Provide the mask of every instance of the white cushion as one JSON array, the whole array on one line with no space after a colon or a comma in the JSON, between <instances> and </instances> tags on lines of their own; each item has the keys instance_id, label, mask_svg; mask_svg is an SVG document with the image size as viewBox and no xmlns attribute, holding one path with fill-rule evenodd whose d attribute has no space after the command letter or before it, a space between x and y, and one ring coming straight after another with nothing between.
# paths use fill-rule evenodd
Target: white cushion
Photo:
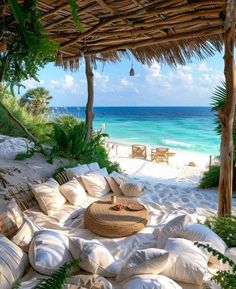
<instances>
[{"instance_id":1,"label":"white cushion","mask_svg":"<svg viewBox=\"0 0 236 289\"><path fill-rule=\"evenodd\" d=\"M69 179L73 179L74 177L77 178L81 176L82 175L84 175L90 171L89 166L85 164L86 165L79 165L75 167L71 168L69 168L65 169L66 172Z\"/></svg>"},{"instance_id":2,"label":"white cushion","mask_svg":"<svg viewBox=\"0 0 236 289\"><path fill-rule=\"evenodd\" d=\"M211 243L212 248L217 249L220 253L224 254L227 248L227 246L225 242L215 233L209 228L203 225L199 224L187 224L178 232L178 236L189 240L194 241L204 242ZM220 264L220 262L216 257L211 254L210 253L210 257L209 261L214 264Z\"/></svg>"},{"instance_id":3,"label":"white cushion","mask_svg":"<svg viewBox=\"0 0 236 289\"><path fill-rule=\"evenodd\" d=\"M138 183L132 182L123 182L125 183L121 183L120 188L124 195L128 197L137 197L143 194L144 189L144 185Z\"/></svg>"},{"instance_id":4,"label":"white cushion","mask_svg":"<svg viewBox=\"0 0 236 289\"><path fill-rule=\"evenodd\" d=\"M96 162L92 163L91 163L87 165L89 169L89 171L96 171L100 169L99 164Z\"/></svg>"},{"instance_id":5,"label":"white cushion","mask_svg":"<svg viewBox=\"0 0 236 289\"><path fill-rule=\"evenodd\" d=\"M138 250L131 255L131 256L123 266L122 270L120 272L117 276L117 281L121 281L131 276L142 274L158 274L160 273L167 267L168 263L168 258L169 254L167 251L159 249L153 248L147 248L149 249Z\"/></svg>"},{"instance_id":6,"label":"white cushion","mask_svg":"<svg viewBox=\"0 0 236 289\"><path fill-rule=\"evenodd\" d=\"M40 184L37 184L31 185L32 190L35 197L42 211L46 214L50 215L51 211L53 211L57 210L62 207L66 200L59 190L59 185L55 179L51 178L48 181Z\"/></svg>"},{"instance_id":7,"label":"white cushion","mask_svg":"<svg viewBox=\"0 0 236 289\"><path fill-rule=\"evenodd\" d=\"M90 241L79 238L71 238L70 245L70 250L73 257L75 259L81 258L82 260L79 266L84 270L91 273L100 275L106 277L115 277L117 274L120 268L119 264L115 261L113 257L107 249L100 242L96 240Z\"/></svg>"},{"instance_id":8,"label":"white cushion","mask_svg":"<svg viewBox=\"0 0 236 289\"><path fill-rule=\"evenodd\" d=\"M69 238L60 232L49 230L43 230L35 233L30 245L29 252L29 256L30 262L33 268L38 272L45 275L51 275L55 272L65 263L71 260L71 255L69 251Z\"/></svg>"},{"instance_id":9,"label":"white cushion","mask_svg":"<svg viewBox=\"0 0 236 289\"><path fill-rule=\"evenodd\" d=\"M79 275L73 276L70 277L68 282L69 284L73 284L76 286L74 287L72 286L70 287L64 289L84 289L82 288L89 289L114 289L114 288L110 282L105 278L101 276L93 274L94 275L90 275L80 274Z\"/></svg>"},{"instance_id":10,"label":"white cushion","mask_svg":"<svg viewBox=\"0 0 236 289\"><path fill-rule=\"evenodd\" d=\"M110 176L115 180L118 185L120 185L125 182L128 181L128 178L121 174L115 171L114 171L110 174L108 175Z\"/></svg>"},{"instance_id":11,"label":"white cushion","mask_svg":"<svg viewBox=\"0 0 236 289\"><path fill-rule=\"evenodd\" d=\"M181 289L182 287L180 286L175 282L167 277L160 275L150 275L146 274L148 275L141 275L135 276L126 281L122 283L122 289Z\"/></svg>"},{"instance_id":12,"label":"white cushion","mask_svg":"<svg viewBox=\"0 0 236 289\"><path fill-rule=\"evenodd\" d=\"M0 233L0 288L3 289L10 289L15 281L23 276L24 273L28 267L29 263L27 254L23 252L20 248Z\"/></svg>"},{"instance_id":13,"label":"white cushion","mask_svg":"<svg viewBox=\"0 0 236 289\"><path fill-rule=\"evenodd\" d=\"M59 189L62 195L72 204L76 206L80 205L82 202L86 197L86 193L84 189L77 179L74 178L74 179L60 186Z\"/></svg>"},{"instance_id":14,"label":"white cushion","mask_svg":"<svg viewBox=\"0 0 236 289\"><path fill-rule=\"evenodd\" d=\"M190 217L189 219L188 215L181 215L174 218L167 223L161 228L157 228L154 233L156 236L157 234L157 247L163 249L164 249L168 238L173 238L178 237L177 233L184 225L190 222Z\"/></svg>"},{"instance_id":15,"label":"white cushion","mask_svg":"<svg viewBox=\"0 0 236 289\"><path fill-rule=\"evenodd\" d=\"M80 177L83 184L87 192L92 196L99 197L104 195L110 192L110 188L105 178L105 177L100 174L96 173L87 173L89 174Z\"/></svg>"},{"instance_id":16,"label":"white cushion","mask_svg":"<svg viewBox=\"0 0 236 289\"><path fill-rule=\"evenodd\" d=\"M120 186L114 179L112 176L109 175L105 177L113 194L117 196L119 195L123 195L122 190L121 192Z\"/></svg>"},{"instance_id":17,"label":"white cushion","mask_svg":"<svg viewBox=\"0 0 236 289\"><path fill-rule=\"evenodd\" d=\"M108 176L108 172L106 168L105 167L91 172L97 173L105 177Z\"/></svg>"},{"instance_id":18,"label":"white cushion","mask_svg":"<svg viewBox=\"0 0 236 289\"><path fill-rule=\"evenodd\" d=\"M23 250L23 251L28 252L29 246L31 241L33 237L35 232L39 231L41 228L36 224L35 224L29 219L25 217L24 218L24 222L18 231L14 237L13 235L12 241Z\"/></svg>"},{"instance_id":19,"label":"white cushion","mask_svg":"<svg viewBox=\"0 0 236 289\"><path fill-rule=\"evenodd\" d=\"M202 285L204 277L207 271L208 267L207 265L209 256L206 250L203 250L195 246L192 241L187 240L179 238L173 239L175 238L169 238L164 249L169 252L169 262L167 268L161 274L164 275L176 281L193 284Z\"/></svg>"},{"instance_id":20,"label":"white cushion","mask_svg":"<svg viewBox=\"0 0 236 289\"><path fill-rule=\"evenodd\" d=\"M0 207L0 232L4 234L6 237L10 238L15 235L17 231L23 223L23 216L22 212L15 199L13 198L7 203L3 202L1 206Z\"/></svg>"},{"instance_id":21,"label":"white cushion","mask_svg":"<svg viewBox=\"0 0 236 289\"><path fill-rule=\"evenodd\" d=\"M234 248L230 248L226 250L225 255L225 256L229 258L233 261L234 261L236 265L236 247L232 247Z\"/></svg>"}]
</instances>

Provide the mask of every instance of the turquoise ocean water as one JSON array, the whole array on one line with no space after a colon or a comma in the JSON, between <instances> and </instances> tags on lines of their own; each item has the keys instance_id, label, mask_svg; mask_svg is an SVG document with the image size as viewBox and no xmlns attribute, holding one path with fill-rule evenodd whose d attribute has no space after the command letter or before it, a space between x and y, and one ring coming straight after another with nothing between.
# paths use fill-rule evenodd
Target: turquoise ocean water
<instances>
[{"instance_id":1,"label":"turquoise ocean water","mask_svg":"<svg viewBox=\"0 0 236 289\"><path fill-rule=\"evenodd\" d=\"M215 126L214 122L216 118L209 107L94 107L95 116L94 125L95 129L100 129L105 122L106 126L106 131L112 139L122 142L132 144L138 143L150 146L165 146L177 151L186 151L217 155L219 152L220 139L214 130ZM85 117L85 109L76 107L56 107L52 108L54 115L68 113L81 118Z\"/></svg>"}]
</instances>

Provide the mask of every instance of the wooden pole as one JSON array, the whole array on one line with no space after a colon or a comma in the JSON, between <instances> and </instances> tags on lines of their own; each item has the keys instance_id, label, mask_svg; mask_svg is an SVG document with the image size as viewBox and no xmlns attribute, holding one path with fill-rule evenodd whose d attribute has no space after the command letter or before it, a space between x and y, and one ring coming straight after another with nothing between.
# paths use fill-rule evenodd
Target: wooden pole
<instances>
[{"instance_id":1,"label":"wooden pole","mask_svg":"<svg viewBox=\"0 0 236 289\"><path fill-rule=\"evenodd\" d=\"M218 215L221 216L226 215L230 215L232 210L232 190L233 168L233 123L235 110L236 98L236 79L234 59L235 24L236 0L227 0L227 13L225 23L225 32L224 37L225 51L224 58L225 66L224 70L226 85L226 90L227 92L225 104L219 114L220 119L222 128L221 148L220 163L219 197L218 202Z\"/></svg>"},{"instance_id":2,"label":"wooden pole","mask_svg":"<svg viewBox=\"0 0 236 289\"><path fill-rule=\"evenodd\" d=\"M87 134L86 136L87 140L90 140L92 136L93 130L93 123L94 115L93 111L94 95L94 91L93 72L91 66L91 57L89 56L85 56L86 78L87 76L87 87L88 95L86 107L86 120Z\"/></svg>"}]
</instances>

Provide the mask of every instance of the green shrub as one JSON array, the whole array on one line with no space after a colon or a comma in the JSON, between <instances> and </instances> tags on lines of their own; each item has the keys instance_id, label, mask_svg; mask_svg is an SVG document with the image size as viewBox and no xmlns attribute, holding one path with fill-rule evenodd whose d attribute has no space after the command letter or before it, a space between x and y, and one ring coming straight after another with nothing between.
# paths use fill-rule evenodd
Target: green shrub
<instances>
[{"instance_id":1,"label":"green shrub","mask_svg":"<svg viewBox=\"0 0 236 289\"><path fill-rule=\"evenodd\" d=\"M62 289L65 287L64 286L75 269L77 269L80 263L81 263L81 259L76 259L78 260L73 260L64 264L58 271L54 273L51 277L43 279L39 282L40 283L32 288L36 289ZM12 289L19 289L21 285L19 281L17 281L12 287Z\"/></svg>"},{"instance_id":2,"label":"green shrub","mask_svg":"<svg viewBox=\"0 0 236 289\"><path fill-rule=\"evenodd\" d=\"M221 217L207 217L204 223L203 224L211 229L224 240L228 247L236 247L236 216L223 216Z\"/></svg>"},{"instance_id":3,"label":"green shrub","mask_svg":"<svg viewBox=\"0 0 236 289\"><path fill-rule=\"evenodd\" d=\"M27 111L26 107L20 105L20 101L16 97L12 96L6 97L0 97L0 101L2 101L5 106L11 111L13 115L23 123L27 128L40 142L44 143L48 143L48 139L47 135L51 133L49 132L52 130L51 125L47 119L39 115L35 115ZM0 106L0 134L3 134L16 137L26 137L22 130L14 121L10 119L5 110Z\"/></svg>"},{"instance_id":4,"label":"green shrub","mask_svg":"<svg viewBox=\"0 0 236 289\"><path fill-rule=\"evenodd\" d=\"M199 187L203 189L214 187L217 187L219 184L220 171L220 167L216 165L215 165L210 168L209 169L208 171L204 172L203 176L200 182Z\"/></svg>"},{"instance_id":5,"label":"green shrub","mask_svg":"<svg viewBox=\"0 0 236 289\"><path fill-rule=\"evenodd\" d=\"M236 287L236 263L234 262L230 259L208 245L203 244L196 242L194 243L197 247L206 249L208 252L213 254L219 260L224 264L228 264L230 268L229 270L221 270L217 271L211 279L214 282L220 286L220 288L225 289L235 289ZM211 286L208 286L204 288L211 288Z\"/></svg>"},{"instance_id":6,"label":"green shrub","mask_svg":"<svg viewBox=\"0 0 236 289\"><path fill-rule=\"evenodd\" d=\"M100 132L94 132L91 140L86 140L86 126L84 121L80 121L76 118L70 116L70 117L64 116L57 118L53 124L53 129L52 134L50 137L51 141L52 149L50 156L49 162L52 162L54 158L59 157L63 157L68 159L72 161L77 161L77 163L84 164L94 162L98 162L100 167L106 167L109 172L116 171L120 171L119 165L117 163L113 163L109 160L108 153L105 148L104 141L107 135Z\"/></svg>"}]
</instances>

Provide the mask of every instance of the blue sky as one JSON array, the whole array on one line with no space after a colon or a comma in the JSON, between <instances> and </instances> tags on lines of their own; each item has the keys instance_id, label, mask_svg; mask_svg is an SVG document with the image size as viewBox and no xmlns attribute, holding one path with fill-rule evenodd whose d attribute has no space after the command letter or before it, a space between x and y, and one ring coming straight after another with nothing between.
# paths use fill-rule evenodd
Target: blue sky
<instances>
[{"instance_id":1,"label":"blue sky","mask_svg":"<svg viewBox=\"0 0 236 289\"><path fill-rule=\"evenodd\" d=\"M185 66L179 66L175 69L155 62L150 68L146 66L134 61L135 77L129 77L129 71L131 67L131 60L125 59L120 63L102 65L98 65L97 70L94 70L95 90L95 106L206 106L210 104L210 99L215 86L219 84L223 79L223 54L217 54L213 58L209 58L203 61L195 61ZM26 89L42 86L48 89L53 97L51 104L53 106L85 106L87 97L85 71L84 62L81 61L79 72L72 73L50 64L39 72L39 83L31 79L24 82ZM21 95L26 91L21 88Z\"/></svg>"}]
</instances>

